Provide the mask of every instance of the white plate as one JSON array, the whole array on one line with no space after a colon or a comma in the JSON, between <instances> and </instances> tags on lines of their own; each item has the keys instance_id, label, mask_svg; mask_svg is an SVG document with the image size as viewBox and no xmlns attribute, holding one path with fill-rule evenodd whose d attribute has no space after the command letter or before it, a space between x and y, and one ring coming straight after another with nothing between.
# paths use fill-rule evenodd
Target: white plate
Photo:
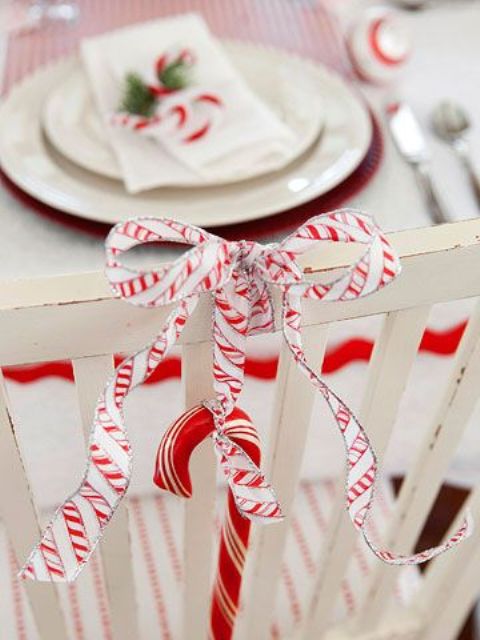
<instances>
[{"instance_id":1,"label":"white plate","mask_svg":"<svg viewBox=\"0 0 480 640\"><path fill-rule=\"evenodd\" d=\"M135 215L167 215L201 226L232 224L259 218L283 211L308 201L330 190L341 182L356 169L367 151L372 135L371 120L367 109L359 96L338 76L324 69L319 82L319 89L324 99L325 126L319 140L300 157L281 171L239 183L214 187L176 188L163 188L129 196L118 181L99 176L79 167L57 152L48 142L42 131L41 116L45 102L51 91L66 79L77 67L77 60L70 59L44 67L15 86L0 106L0 163L7 176L22 189L39 200L62 211L101 222L113 223Z\"/></svg>"},{"instance_id":2,"label":"white plate","mask_svg":"<svg viewBox=\"0 0 480 640\"><path fill-rule=\"evenodd\" d=\"M254 91L296 135L296 140L283 164L275 169L282 168L306 151L319 135L324 119L323 100L318 88L323 76L323 69L308 60L282 51L253 44L223 41L223 47L234 65ZM121 180L122 174L117 160L109 145L103 124L97 111L86 74L79 60L78 67L47 99L43 116L43 124L50 142L71 161L100 175ZM262 175L272 170L267 166L246 166L234 179L218 180L209 184L231 183ZM182 186L208 186L208 182L199 177L188 184L182 181Z\"/></svg>"}]
</instances>

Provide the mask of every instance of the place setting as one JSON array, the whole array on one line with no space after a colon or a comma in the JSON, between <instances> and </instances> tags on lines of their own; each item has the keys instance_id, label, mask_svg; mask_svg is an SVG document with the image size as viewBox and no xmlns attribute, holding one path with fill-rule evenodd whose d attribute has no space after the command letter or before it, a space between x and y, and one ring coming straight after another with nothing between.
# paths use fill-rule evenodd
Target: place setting
<instances>
[{"instance_id":1,"label":"place setting","mask_svg":"<svg viewBox=\"0 0 480 640\"><path fill-rule=\"evenodd\" d=\"M78 220L109 224L137 215L155 215L160 209L186 222L209 227L222 227L264 221L263 226L251 227L253 235L266 229L268 217L285 218L280 225L292 226L300 220L291 211L331 194L339 204L373 174L381 154L381 136L364 99L344 73L305 54L299 46L283 48L268 38L232 38L227 23L224 36L212 33L208 21L218 25L222 17L209 15L208 9L152 18L116 29L109 29L101 35L83 36L82 20L89 6L79 5L79 24L57 24L44 30L53 38L66 39L70 29L79 43L77 49L38 66L11 86L0 107L0 162L7 180L37 204ZM309 18L309 39L325 31L325 11L318 7L292 3L290 10L297 21ZM340 60L341 44L330 36L319 50L337 47Z\"/></svg>"}]
</instances>

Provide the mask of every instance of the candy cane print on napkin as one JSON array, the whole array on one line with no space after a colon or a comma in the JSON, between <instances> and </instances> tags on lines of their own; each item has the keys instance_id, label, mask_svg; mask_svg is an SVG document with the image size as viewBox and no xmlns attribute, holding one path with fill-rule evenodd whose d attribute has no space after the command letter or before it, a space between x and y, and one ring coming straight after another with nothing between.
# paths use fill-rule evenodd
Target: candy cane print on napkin
<instances>
[{"instance_id":1,"label":"candy cane print on napkin","mask_svg":"<svg viewBox=\"0 0 480 640\"><path fill-rule=\"evenodd\" d=\"M199 90L184 94L176 100L170 100L164 108L160 107L153 116L145 116L121 111L113 114L110 119L110 125L121 127L145 135L149 135L153 133L162 133L173 138L181 144L191 144L205 137L213 127L221 121L224 105L220 97L216 94Z\"/></svg>"},{"instance_id":2,"label":"candy cane print on napkin","mask_svg":"<svg viewBox=\"0 0 480 640\"><path fill-rule=\"evenodd\" d=\"M226 419L233 410L243 385L246 341L247 336L275 330L271 291L277 289L282 293L281 330L297 365L319 391L331 412L346 448L347 468L347 507L352 522L378 557L389 564L416 564L437 555L464 540L471 533L471 523L468 516L457 532L444 544L410 556L401 556L379 549L368 539L365 527L372 500L378 464L366 433L348 407L311 368L305 358L301 341L302 299L309 298L320 303L353 300L375 293L392 282L400 274L400 263L384 235L368 214L346 209L313 217L279 244L262 245L249 241L229 242L198 228L167 218L139 218L117 224L106 239L107 260L106 274L115 294L133 304L150 308L172 304L174 308L160 333L151 344L125 360L116 370L98 401L91 433L90 450L84 477L79 488L59 509L21 571L22 576L40 580L67 581L75 578L90 556L104 529L127 490L131 474L131 452L123 416L123 402L132 389L148 378L178 339L201 294L210 292L213 297L213 350L214 398L205 398L205 406L212 414L215 426L214 446L224 470L228 467L229 457L221 457L233 443L225 434ZM340 277L323 284L307 281L295 257L327 241L364 244L365 252ZM274 492L250 457L237 445L233 458L237 467L240 463L262 478L260 499L248 499L230 484L237 508L243 516L263 522L276 521L281 514ZM144 271L125 267L120 260L121 254L135 246L154 241L177 242L194 245L175 261L156 270Z\"/></svg>"},{"instance_id":3,"label":"candy cane print on napkin","mask_svg":"<svg viewBox=\"0 0 480 640\"><path fill-rule=\"evenodd\" d=\"M245 561L249 540L251 521L241 515L236 505L236 494L255 504L257 509L262 509L262 502L258 499L264 485L263 478L256 469L260 462L261 452L257 432L248 416L236 406L225 422L224 435L228 440L223 441L221 447L217 448L217 453L229 485L228 498L221 534L219 553L211 604L210 625L210 637L219 640L229 640L232 636L237 616ZM201 404L185 413L169 427L162 438L157 455L154 480L158 487L185 498L192 496L192 487L189 472L189 461L194 450L206 438L217 433L211 412ZM242 455L238 457L238 446L245 452L252 462L252 467L244 467L246 458Z\"/></svg>"},{"instance_id":4,"label":"candy cane print on napkin","mask_svg":"<svg viewBox=\"0 0 480 640\"><path fill-rule=\"evenodd\" d=\"M190 72L196 61L196 54L186 47L180 48L176 46L157 57L154 65L156 82L148 84L139 74L127 73L124 82L123 96L119 108L110 117L110 124L128 129L135 132L149 135L153 132L173 136L181 144L190 144L203 138L220 119L225 104L216 92L198 88L188 89L191 82ZM140 91L142 98L137 97Z\"/></svg>"}]
</instances>

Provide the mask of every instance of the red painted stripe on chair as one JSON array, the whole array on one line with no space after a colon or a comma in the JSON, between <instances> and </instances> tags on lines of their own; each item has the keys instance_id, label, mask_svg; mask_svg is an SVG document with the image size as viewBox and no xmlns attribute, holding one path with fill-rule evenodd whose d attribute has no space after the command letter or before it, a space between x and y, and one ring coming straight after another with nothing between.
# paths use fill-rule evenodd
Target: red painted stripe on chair
<instances>
[{"instance_id":1,"label":"red painted stripe on chair","mask_svg":"<svg viewBox=\"0 0 480 640\"><path fill-rule=\"evenodd\" d=\"M365 338L352 338L328 350L323 363L322 374L328 374L333 373L356 361L369 361L373 348L373 341ZM4 367L3 371L5 378L25 384L49 377L56 377L70 381L74 380L71 363L67 361L55 361L41 364ZM426 330L420 345L420 351L446 357L455 353L466 326L466 322L462 322L445 331ZM263 359L259 358L248 358L246 362L246 375L260 380L270 380L275 377L278 361L276 357ZM158 367L145 384L154 384L165 380L179 378L181 374L181 361L179 357L171 357L164 360ZM117 364L121 361L121 357L116 359Z\"/></svg>"}]
</instances>

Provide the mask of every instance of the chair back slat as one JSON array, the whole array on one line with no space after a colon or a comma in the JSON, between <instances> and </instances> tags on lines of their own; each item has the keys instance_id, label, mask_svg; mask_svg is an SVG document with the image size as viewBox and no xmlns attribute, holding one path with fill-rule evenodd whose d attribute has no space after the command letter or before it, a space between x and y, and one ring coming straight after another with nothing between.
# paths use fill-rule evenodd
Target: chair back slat
<instances>
[{"instance_id":1,"label":"chair back slat","mask_svg":"<svg viewBox=\"0 0 480 640\"><path fill-rule=\"evenodd\" d=\"M115 640L128 640L138 635L135 588L130 543L128 507L121 504L105 534L105 544L100 544L102 563L109 601L112 624ZM90 433L94 411L98 398L113 370L113 355L101 355L75 359L72 363L80 414L87 444Z\"/></svg>"},{"instance_id":2,"label":"chair back slat","mask_svg":"<svg viewBox=\"0 0 480 640\"><path fill-rule=\"evenodd\" d=\"M463 622L474 604L479 592L480 558L480 530L477 525L470 539L456 549L456 554L445 554L436 558L427 569L424 585L419 596L411 606L422 616L424 623L424 632L420 640L437 640L441 638L456 638L460 632ZM466 507L470 509L474 519L478 524L480 517L480 487L477 487L468 499ZM459 527L462 514L457 517L448 534L452 535Z\"/></svg>"},{"instance_id":3,"label":"chair back slat","mask_svg":"<svg viewBox=\"0 0 480 640\"><path fill-rule=\"evenodd\" d=\"M283 557L286 539L289 527L293 501L298 483L303 455L315 397L315 390L306 378L294 364L292 355L286 345L282 345L278 368L271 428L268 443L269 458L267 462L268 477L273 484L280 500L286 520L271 527L263 527L258 531L250 561L253 566L253 574L249 592L244 597L248 607L248 623L245 638L259 638L268 637L271 623L271 614L274 608L280 569L279 558ZM328 331L327 327L311 327L303 332L304 348L311 364L317 371L321 368L327 341Z\"/></svg>"},{"instance_id":4,"label":"chair back slat","mask_svg":"<svg viewBox=\"0 0 480 640\"><path fill-rule=\"evenodd\" d=\"M458 349L454 365L446 388L439 400L439 404L429 428L417 449L415 457L403 483L386 537L386 542L400 552L407 553L411 551L417 540L440 488L444 475L460 441L468 420L478 400L478 381L480 377L480 306L478 306L470 320ZM366 626L373 624L382 614L394 588L394 577L387 567L379 565L372 577L366 606L362 613Z\"/></svg>"},{"instance_id":5,"label":"chair back slat","mask_svg":"<svg viewBox=\"0 0 480 640\"><path fill-rule=\"evenodd\" d=\"M428 305L389 313L385 318L380 335L376 341L369 367L367 384L360 411L360 421L366 429L378 456L382 456L388 444L400 401L424 331L429 312ZM345 511L344 479L340 478L336 488L336 504L328 526L324 554L324 560L320 565L313 596L313 608L310 622L307 622L309 633L318 635L328 627L331 620L331 614L358 537Z\"/></svg>"},{"instance_id":6,"label":"chair back slat","mask_svg":"<svg viewBox=\"0 0 480 640\"><path fill-rule=\"evenodd\" d=\"M27 476L23 464L15 433L15 426L2 373L0 369L0 466L2 477L0 484L0 516L6 528L9 540L13 547L18 563L24 562L30 553L32 542L39 537L39 525ZM64 640L67 636L66 625L56 589L53 583L44 584L27 581L25 585L36 626L41 637L56 640Z\"/></svg>"},{"instance_id":7,"label":"chair back slat","mask_svg":"<svg viewBox=\"0 0 480 640\"><path fill-rule=\"evenodd\" d=\"M190 473L192 481L192 497L185 502L184 544L185 587L183 621L183 636L185 640L192 638L204 638L209 635L210 623L210 608L212 581L212 566L213 538L216 534L214 521L216 492L216 462L211 441L207 439L195 450L190 463ZM203 400L213 397L212 346L210 341L191 345L184 345L182 352L182 378L186 409L193 407Z\"/></svg>"},{"instance_id":8,"label":"chair back slat","mask_svg":"<svg viewBox=\"0 0 480 640\"><path fill-rule=\"evenodd\" d=\"M138 637L137 600L132 560L130 531L132 526L131 506L122 503L118 508L105 534L101 550L102 566L107 590L114 640L127 640Z\"/></svg>"}]
</instances>

